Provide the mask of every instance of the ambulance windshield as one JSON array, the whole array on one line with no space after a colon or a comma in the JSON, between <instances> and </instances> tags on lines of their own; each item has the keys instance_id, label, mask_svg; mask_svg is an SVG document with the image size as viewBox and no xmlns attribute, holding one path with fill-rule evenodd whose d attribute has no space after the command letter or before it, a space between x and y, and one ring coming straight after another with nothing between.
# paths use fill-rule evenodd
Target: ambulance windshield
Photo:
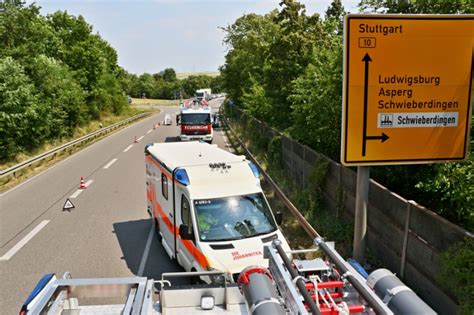
<instances>
[{"instance_id":1,"label":"ambulance windshield","mask_svg":"<svg viewBox=\"0 0 474 315\"><path fill-rule=\"evenodd\" d=\"M222 198L195 200L194 203L200 240L203 241L222 241L240 239L271 233L276 230L276 224L266 201L261 193L254 194L228 197Z\"/></svg>"}]
</instances>

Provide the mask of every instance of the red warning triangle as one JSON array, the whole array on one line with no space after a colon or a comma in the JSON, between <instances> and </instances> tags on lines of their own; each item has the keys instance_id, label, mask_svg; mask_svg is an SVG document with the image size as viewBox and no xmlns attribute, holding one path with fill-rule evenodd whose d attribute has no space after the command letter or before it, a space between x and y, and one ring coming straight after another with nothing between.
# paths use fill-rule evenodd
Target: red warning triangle
<instances>
[{"instance_id":1,"label":"red warning triangle","mask_svg":"<svg viewBox=\"0 0 474 315\"><path fill-rule=\"evenodd\" d=\"M63 207L63 210L68 210L74 208L75 208L75 207L69 199L67 199Z\"/></svg>"}]
</instances>

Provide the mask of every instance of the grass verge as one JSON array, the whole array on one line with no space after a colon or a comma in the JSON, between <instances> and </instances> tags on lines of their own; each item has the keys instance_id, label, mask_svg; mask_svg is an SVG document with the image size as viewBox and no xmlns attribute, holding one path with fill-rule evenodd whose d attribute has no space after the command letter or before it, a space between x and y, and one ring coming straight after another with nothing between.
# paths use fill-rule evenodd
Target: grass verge
<instances>
[{"instance_id":1,"label":"grass verge","mask_svg":"<svg viewBox=\"0 0 474 315\"><path fill-rule=\"evenodd\" d=\"M148 99L136 98L132 98L132 102L131 104L132 108L134 107L138 107L138 108L142 107L157 106L178 106L180 101L181 100L175 100L155 99Z\"/></svg>"},{"instance_id":2,"label":"grass verge","mask_svg":"<svg viewBox=\"0 0 474 315\"><path fill-rule=\"evenodd\" d=\"M176 75L179 80L185 79L189 77L190 76L206 75L208 76L215 77L219 75L221 73L218 71L214 71L216 72L189 72L177 73Z\"/></svg>"},{"instance_id":3,"label":"grass verge","mask_svg":"<svg viewBox=\"0 0 474 315\"><path fill-rule=\"evenodd\" d=\"M106 127L128 118L144 112L150 112L150 110L129 107L123 114L115 116L110 114L103 115L99 120L91 121L86 125L77 127L72 137L57 139L47 143L33 151L26 154L19 154L13 160L0 164L0 169L4 170L17 164L30 159L45 152L88 134L101 128L101 126ZM44 170L48 167L58 162L80 150L121 129L127 125L125 125L108 133L94 138L88 141L57 153L29 167L25 167L14 175L6 176L0 179L0 192L3 192L13 187Z\"/></svg>"}]
</instances>

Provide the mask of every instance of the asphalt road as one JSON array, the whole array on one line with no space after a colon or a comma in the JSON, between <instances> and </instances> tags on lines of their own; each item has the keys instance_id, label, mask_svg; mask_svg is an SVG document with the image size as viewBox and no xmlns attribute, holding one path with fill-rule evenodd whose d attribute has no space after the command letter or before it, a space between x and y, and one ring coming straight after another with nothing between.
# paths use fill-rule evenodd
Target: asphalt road
<instances>
[{"instance_id":1,"label":"asphalt road","mask_svg":"<svg viewBox=\"0 0 474 315\"><path fill-rule=\"evenodd\" d=\"M145 170L144 145L153 142L177 141L178 126L159 126L154 130L152 125L163 120L165 113L171 113L174 124L178 107L161 107L160 113L121 130L82 150L20 185L0 195L0 314L17 314L23 302L39 279L46 273L54 272L59 276L69 270L73 278L98 277L118 277L138 275L157 279L161 277L161 273L182 270L178 264L170 260L156 238L151 221L146 211ZM222 148L226 148L223 133L217 129L213 142ZM222 99L217 99L209 102L214 111L218 109ZM75 208L64 211L63 206L69 197ZM87 188L78 192L81 176L84 177ZM149 251L144 250L149 242ZM139 142L134 143L135 136ZM181 283L188 281L182 278Z\"/></svg>"}]
</instances>

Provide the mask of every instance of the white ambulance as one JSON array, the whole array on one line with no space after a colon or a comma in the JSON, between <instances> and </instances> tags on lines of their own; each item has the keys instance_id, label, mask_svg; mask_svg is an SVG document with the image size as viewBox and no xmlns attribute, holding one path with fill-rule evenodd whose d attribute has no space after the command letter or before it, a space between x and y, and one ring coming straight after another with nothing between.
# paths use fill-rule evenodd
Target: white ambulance
<instances>
[{"instance_id":1,"label":"white ambulance","mask_svg":"<svg viewBox=\"0 0 474 315\"><path fill-rule=\"evenodd\" d=\"M161 242L171 259L177 259L178 263L187 271L206 271L219 270L231 275L233 281L245 267L253 265L264 266L268 263L263 258L263 246L275 239L281 240L284 248L289 251L289 246L278 226L281 222L281 213L273 214L261 188L257 167L243 156L238 156L203 142L151 143L145 147L148 209L155 221ZM211 277L201 277L201 281L218 283L224 280L221 275Z\"/></svg>"}]
</instances>

